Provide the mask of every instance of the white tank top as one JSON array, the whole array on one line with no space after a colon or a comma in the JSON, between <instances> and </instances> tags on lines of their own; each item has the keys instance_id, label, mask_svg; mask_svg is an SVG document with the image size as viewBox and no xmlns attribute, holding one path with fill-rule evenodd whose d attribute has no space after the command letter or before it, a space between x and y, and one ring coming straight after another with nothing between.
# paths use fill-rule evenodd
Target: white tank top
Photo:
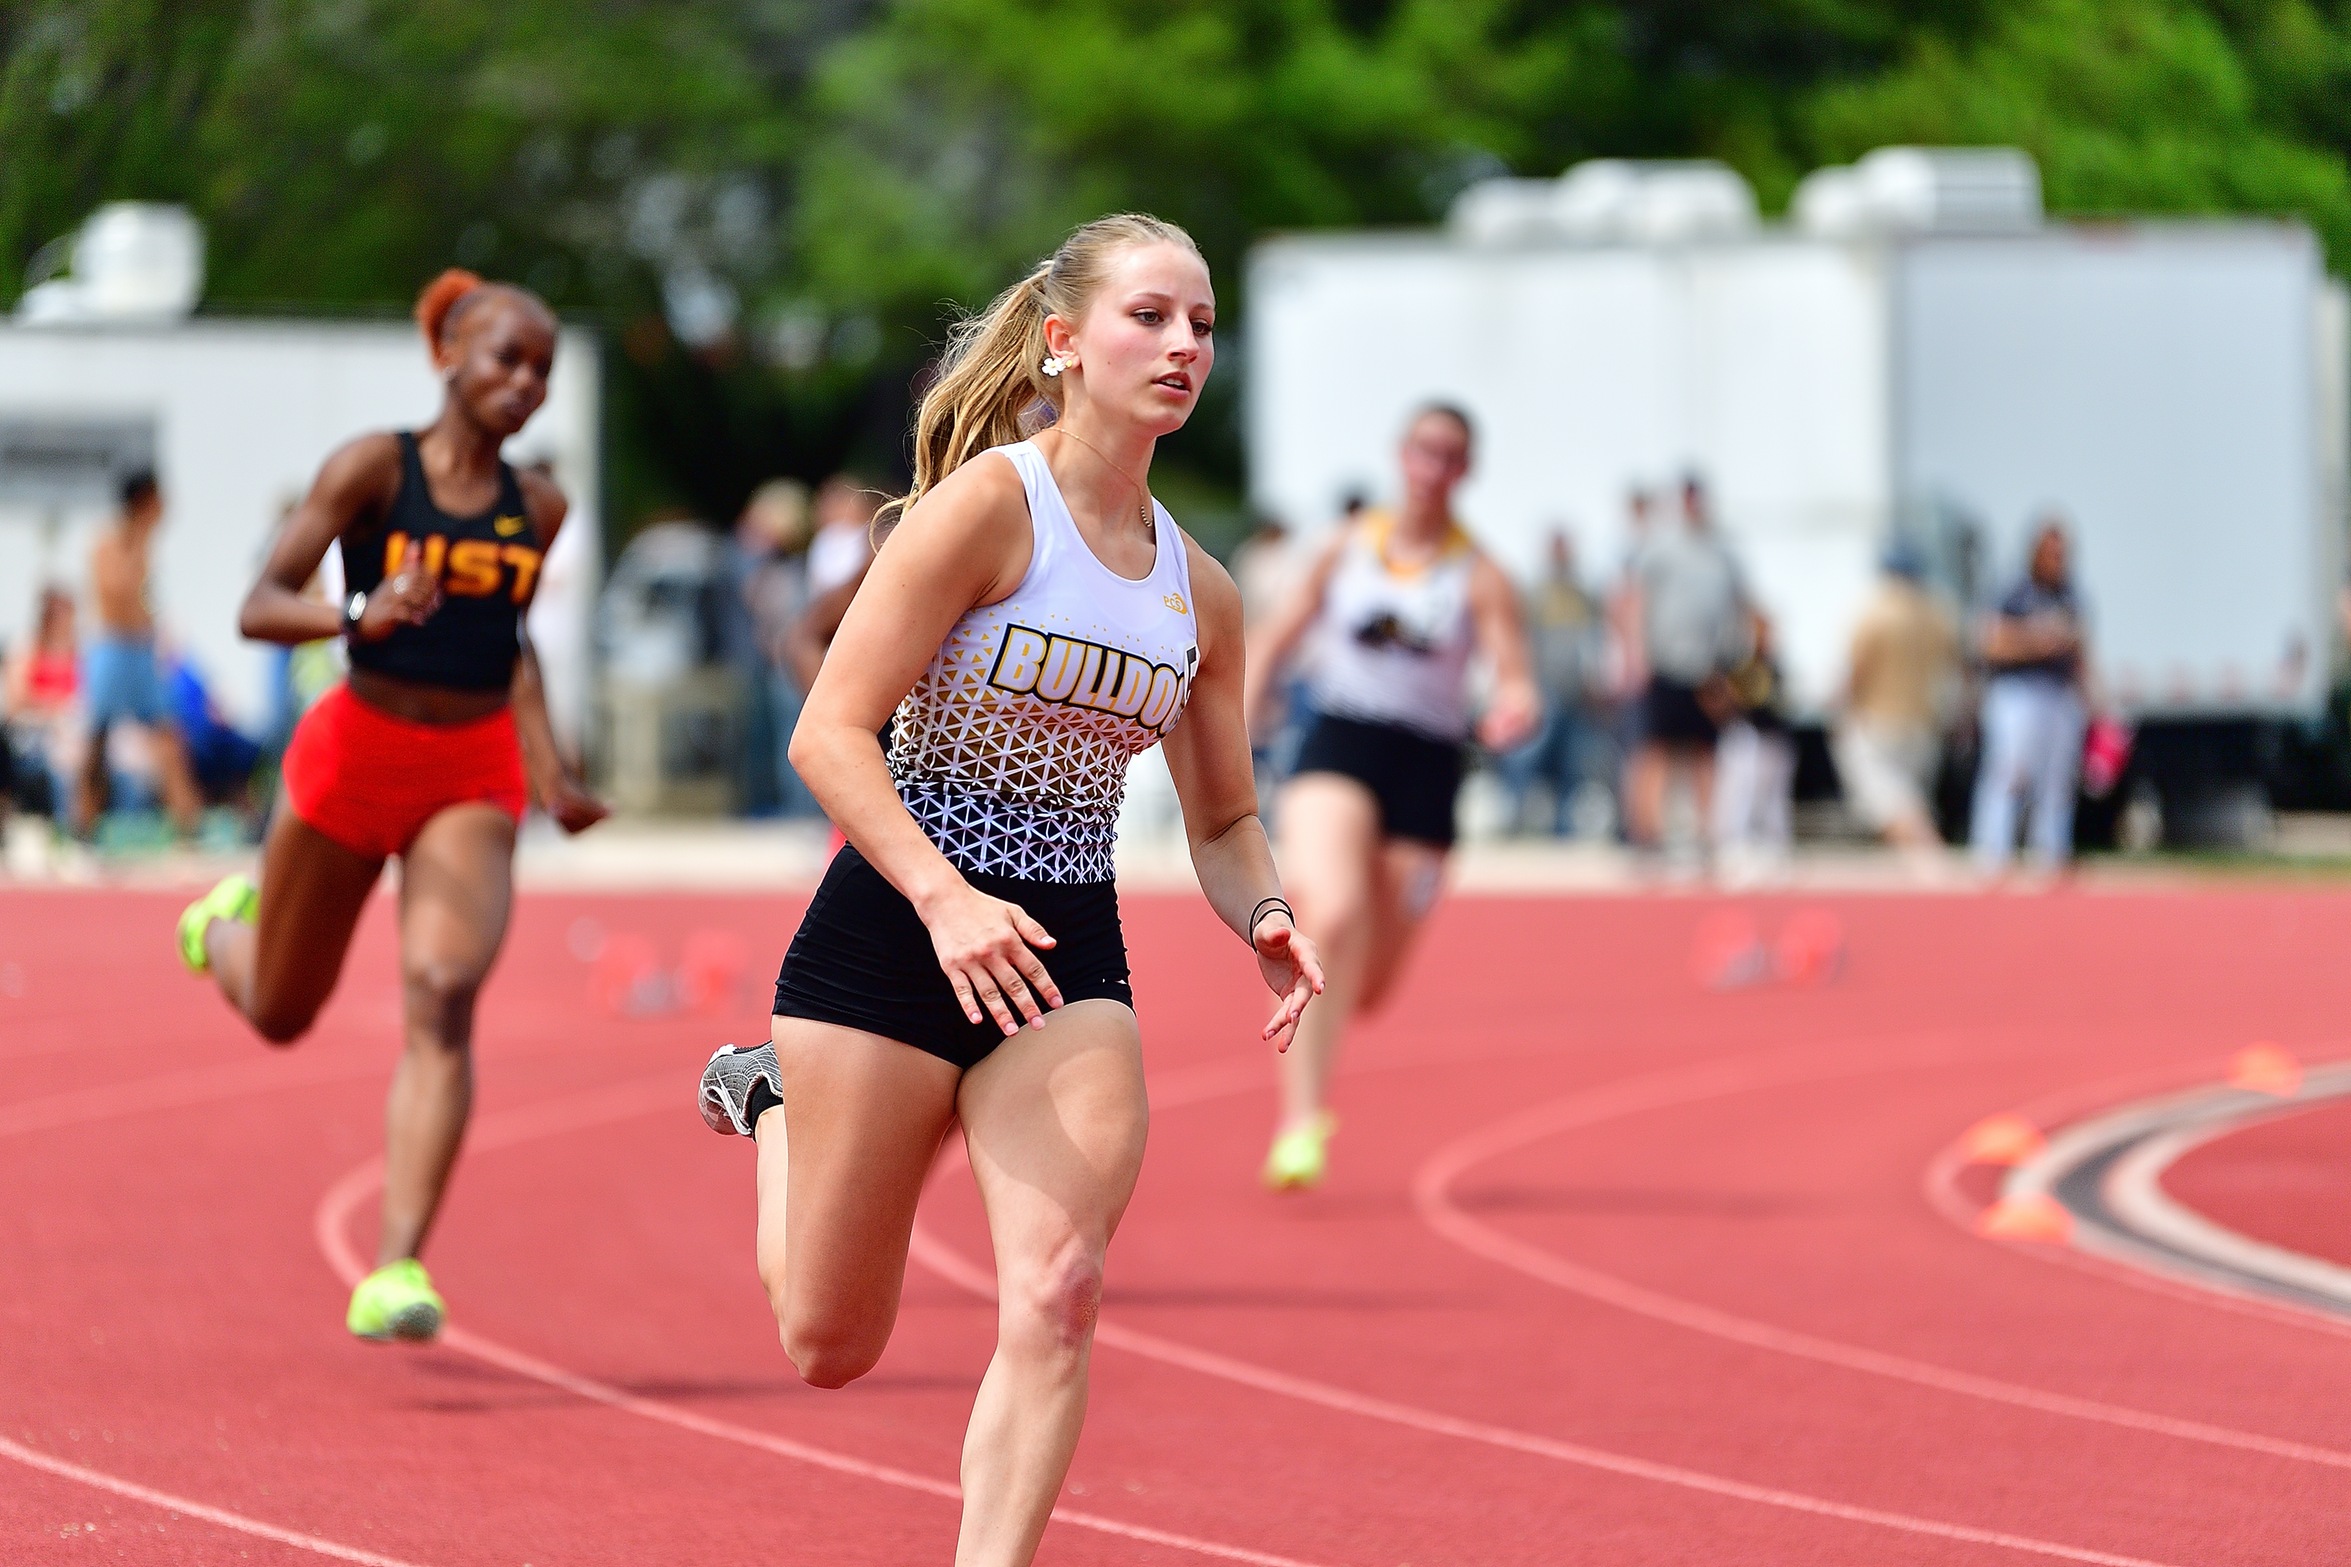
<instances>
[{"instance_id":1,"label":"white tank top","mask_svg":"<svg viewBox=\"0 0 2351 1567\"><path fill-rule=\"evenodd\" d=\"M1432 739L1454 743L1466 739L1472 727L1467 673L1474 648L1469 589L1476 555L1468 535L1456 526L1435 560L1406 572L1389 565L1386 547L1395 524L1388 514L1375 512L1354 526L1326 587L1309 688L1317 710L1340 717L1397 726Z\"/></svg>"},{"instance_id":2,"label":"white tank top","mask_svg":"<svg viewBox=\"0 0 2351 1567\"><path fill-rule=\"evenodd\" d=\"M1182 712L1200 656L1185 542L1169 513L1153 501L1157 555L1148 577L1128 580L1105 566L1080 535L1042 453L1024 442L994 449L1013 464L1024 485L1032 529L1031 563L1017 588L1001 602L972 609L958 620L896 713L887 761L901 798L942 854L963 870L1063 883L1108 881L1113 878L1116 829L1130 759L1164 738Z\"/></svg>"}]
</instances>

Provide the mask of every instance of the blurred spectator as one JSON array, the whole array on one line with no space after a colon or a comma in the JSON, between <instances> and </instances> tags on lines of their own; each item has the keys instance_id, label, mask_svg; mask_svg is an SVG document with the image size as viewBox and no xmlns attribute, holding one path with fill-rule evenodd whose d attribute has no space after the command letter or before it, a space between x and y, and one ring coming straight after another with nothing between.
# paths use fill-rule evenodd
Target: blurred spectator
<instances>
[{"instance_id":1,"label":"blurred spectator","mask_svg":"<svg viewBox=\"0 0 2351 1567\"><path fill-rule=\"evenodd\" d=\"M1677 772L1686 777L1694 795L1701 834L1712 819L1718 725L1732 710L1726 675L1747 656L1747 599L1740 572L1716 530L1702 483L1694 475L1683 482L1683 512L1678 524L1653 525L1634 562L1625 610L1626 643L1637 651L1642 674L1638 745L1628 766L1625 804L1629 833L1636 846L1663 848L1667 794Z\"/></svg>"},{"instance_id":2,"label":"blurred spectator","mask_svg":"<svg viewBox=\"0 0 2351 1567\"><path fill-rule=\"evenodd\" d=\"M280 756L292 735L295 725L312 704L346 676L348 666L342 638L333 636L293 646L274 645L268 650L276 656L273 708L265 750ZM314 573L302 596L330 603L321 574Z\"/></svg>"},{"instance_id":3,"label":"blurred spectator","mask_svg":"<svg viewBox=\"0 0 2351 1567\"><path fill-rule=\"evenodd\" d=\"M1234 553L1233 574L1242 598L1245 628L1253 630L1291 598L1311 554L1301 550L1286 525L1277 517L1263 517ZM1252 735L1252 751L1264 809L1270 811L1272 785L1287 774L1303 732L1312 652L1302 648L1279 682L1263 718L1263 732ZM1346 497L1358 512L1364 504L1359 493Z\"/></svg>"},{"instance_id":4,"label":"blurred spectator","mask_svg":"<svg viewBox=\"0 0 2351 1567\"><path fill-rule=\"evenodd\" d=\"M90 740L75 793L74 824L78 833L88 836L108 796L107 739L114 724L128 718L146 731L161 797L175 828L184 836L195 833L202 807L179 735L173 724L158 661L148 585L153 537L164 515L163 497L153 473L139 470L122 481L120 513L94 544L90 562L98 631L88 648L84 671Z\"/></svg>"},{"instance_id":5,"label":"blurred spectator","mask_svg":"<svg viewBox=\"0 0 2351 1567\"><path fill-rule=\"evenodd\" d=\"M1951 618L1923 586L1924 561L1916 547L1900 542L1887 552L1877 590L1865 608L1852 637L1849 671L1832 737L1833 755L1848 804L1861 821L1895 847L1930 851L1941 846L1929 802L1941 760L1944 728L1957 692L1960 669L1958 632Z\"/></svg>"},{"instance_id":6,"label":"blurred spectator","mask_svg":"<svg viewBox=\"0 0 2351 1567\"><path fill-rule=\"evenodd\" d=\"M803 693L811 688L835 634L873 559L872 520L880 499L879 492L846 472L827 480L819 492L816 506L818 527L807 556L807 606L786 637L786 660Z\"/></svg>"},{"instance_id":7,"label":"blurred spectator","mask_svg":"<svg viewBox=\"0 0 2351 1567\"><path fill-rule=\"evenodd\" d=\"M806 551L810 540L809 498L804 485L781 478L758 487L740 515L727 551L728 591L722 629L724 656L737 675L743 743L738 761L740 796L748 816L803 815L814 812L814 802L785 757L804 695L784 661L789 631L807 605Z\"/></svg>"},{"instance_id":8,"label":"blurred spectator","mask_svg":"<svg viewBox=\"0 0 2351 1567\"><path fill-rule=\"evenodd\" d=\"M1545 708L1542 726L1530 742L1499 759L1498 770L1510 799L1513 822L1525 828L1528 797L1538 783L1547 791L1550 815L1547 831L1563 836L1571 830L1572 807L1579 789L1599 772L1593 755L1602 738L1592 719L1591 702L1603 679L1604 631L1599 607L1578 578L1571 537L1560 528L1549 535L1544 573L1527 595L1526 617Z\"/></svg>"},{"instance_id":9,"label":"blurred spectator","mask_svg":"<svg viewBox=\"0 0 2351 1567\"><path fill-rule=\"evenodd\" d=\"M852 475L843 472L825 481L819 490L815 505L816 532L808 547L807 592L812 603L839 589L843 584L861 578L873 554L871 526L879 498L876 492Z\"/></svg>"},{"instance_id":10,"label":"blurred spectator","mask_svg":"<svg viewBox=\"0 0 2351 1567\"><path fill-rule=\"evenodd\" d=\"M165 682L174 726L180 734L190 770L204 803L232 808L251 826L256 825L258 813L251 795L251 782L262 755L261 747L227 721L193 663L182 654L169 659Z\"/></svg>"},{"instance_id":11,"label":"blurred spectator","mask_svg":"<svg viewBox=\"0 0 2351 1567\"><path fill-rule=\"evenodd\" d=\"M263 649L271 664L270 710L263 743L263 751L272 758L281 757L302 714L348 673L344 644L340 635L293 646L269 644ZM335 552L330 552L302 588L302 597L316 603L337 603L337 595L331 590L327 573L331 563L340 571ZM281 503L272 540L283 530L301 501L299 494L287 496Z\"/></svg>"},{"instance_id":12,"label":"blurred spectator","mask_svg":"<svg viewBox=\"0 0 2351 1567\"><path fill-rule=\"evenodd\" d=\"M1655 501L1650 491L1634 487L1626 498L1626 534L1618 568L1606 600L1607 633L1605 686L1620 756L1619 783L1640 743L1642 695L1648 678L1637 626L1637 565L1649 535ZM1620 814L1619 829L1627 827Z\"/></svg>"},{"instance_id":13,"label":"blurred spectator","mask_svg":"<svg viewBox=\"0 0 2351 1567\"><path fill-rule=\"evenodd\" d=\"M1739 878L1776 873L1786 867L1792 845L1792 798L1797 755L1788 720L1782 675L1774 652L1771 622L1762 613L1750 610L1748 655L1725 679L1730 703L1717 746L1717 779L1712 830L1723 873Z\"/></svg>"},{"instance_id":14,"label":"blurred spectator","mask_svg":"<svg viewBox=\"0 0 2351 1567\"><path fill-rule=\"evenodd\" d=\"M1235 549L1232 573L1241 595L1245 626L1253 626L1288 597L1301 563L1289 529L1278 516L1260 516L1248 536Z\"/></svg>"},{"instance_id":15,"label":"blurred spectator","mask_svg":"<svg viewBox=\"0 0 2351 1567\"><path fill-rule=\"evenodd\" d=\"M40 590L33 635L7 657L5 678L5 733L0 742L9 753L12 795L27 808L62 820L68 812L79 742L79 664L73 599L63 588L49 584Z\"/></svg>"},{"instance_id":16,"label":"blurred spectator","mask_svg":"<svg viewBox=\"0 0 2351 1567\"><path fill-rule=\"evenodd\" d=\"M2061 521L2051 515L2040 520L2032 539L2027 576L1999 602L1984 624L1982 651L1988 674L1981 715L1983 753L1976 782L1970 838L1977 867L1994 873L2007 866L2016 849L2018 806L2030 797L2028 831L2031 856L2042 869L2060 869L2070 857L2074 806L2087 714L2088 654L2084 610L2071 582L2068 538Z\"/></svg>"}]
</instances>

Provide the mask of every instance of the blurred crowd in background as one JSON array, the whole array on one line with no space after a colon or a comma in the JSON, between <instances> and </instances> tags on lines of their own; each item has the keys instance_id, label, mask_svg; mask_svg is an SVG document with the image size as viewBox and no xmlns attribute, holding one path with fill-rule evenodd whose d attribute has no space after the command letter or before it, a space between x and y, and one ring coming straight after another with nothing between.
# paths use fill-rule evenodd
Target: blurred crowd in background
<instances>
[{"instance_id":1,"label":"blurred crowd in background","mask_svg":"<svg viewBox=\"0 0 2351 1567\"><path fill-rule=\"evenodd\" d=\"M1621 842L1664 867L1712 871L1731 881L1768 878L1785 867L1797 836L1799 792L1828 807L1805 822L1819 836L1875 838L1930 865L1949 840L1967 842L1980 869L2000 871L2022 845L2034 865L2053 869L2071 856L2077 793L2110 788L2128 758L2129 733L2100 710L2063 519L2047 516L1988 604L1951 605L1929 585L1922 555L1899 541L1886 552L1876 592L1849 633L1847 678L1830 712L1791 712L1777 661L1772 611L1754 598L1701 475L1627 497L1629 548L1597 571L1577 559L1567 529L1553 531L1539 573L1521 591L1546 709L1541 729L1519 749L1483 758L1471 809L1473 834ZM874 480L844 472L811 489L789 478L760 484L729 530L679 515L642 529L617 561L597 616L603 734L627 731L631 692L647 701L656 748L700 747L712 787L686 799L646 795L641 807L767 819L821 815L786 754L803 699L872 557L870 521L885 492ZM341 674L340 647L330 640L283 654L265 732L243 734L223 720L202 675L145 607L149 541L167 517L167 494L150 473L124 479L118 516L93 545L87 605L53 584L38 588L37 631L6 652L7 798L102 848L198 839L223 847L256 837L269 808L276 758L302 709ZM1231 562L1252 624L1290 592L1309 552L1293 530L1268 519L1237 545ZM1257 736L1269 799L1307 718L1305 648L1285 685L1289 698L1278 732ZM672 754L658 760L661 777L692 773ZM604 773L627 770L607 738ZM1340 508L1344 526L1367 504L1357 495Z\"/></svg>"},{"instance_id":2,"label":"blurred crowd in background","mask_svg":"<svg viewBox=\"0 0 2351 1567\"><path fill-rule=\"evenodd\" d=\"M58 583L38 584L30 634L4 652L5 684L0 694L0 821L12 810L47 817L78 838L116 849L159 847L179 839L227 849L256 839L266 814L276 758L303 707L341 675L340 648L331 643L277 651L272 705L261 734L247 734L226 719L201 670L153 614L148 582L153 538L167 517L168 496L154 474L140 469L121 478L116 515L91 546L86 604Z\"/></svg>"},{"instance_id":3,"label":"blurred crowd in background","mask_svg":"<svg viewBox=\"0 0 2351 1567\"><path fill-rule=\"evenodd\" d=\"M2111 789L2128 757L2128 729L2099 711L2083 607L2074 590L2063 519L2041 518L2031 551L1989 604L1956 606L1930 586L1924 554L1902 541L1886 550L1876 590L1848 634L1847 676L1830 712L1792 712L1776 654L1773 614L1753 596L1701 475L1688 474L1669 490L1638 489L1627 497L1628 546L1620 560L1588 573L1564 527L1551 532L1541 570L1521 591L1546 709L1541 729L1518 749L1483 759L1486 832L1621 842L1669 867L1711 868L1730 881L1767 878L1784 869L1796 838L1798 789L1831 809L1812 823L1819 836L1878 839L1931 869L1949 841L1966 842L1980 871L1999 873L2023 847L2038 868L2055 868L2071 857L2077 792ZM1233 564L1251 622L1261 620L1286 593L1304 555L1288 528L1268 521L1240 545ZM1293 680L1285 734L1262 738L1264 765L1278 778L1304 721L1305 682ZM1365 502L1350 496L1341 513L1350 518Z\"/></svg>"},{"instance_id":4,"label":"blurred crowd in background","mask_svg":"<svg viewBox=\"0 0 2351 1567\"><path fill-rule=\"evenodd\" d=\"M103 849L135 851L194 841L219 849L258 840L272 804L279 758L301 712L344 674L343 648L333 639L273 650L270 710L258 733L242 731L221 714L197 662L151 612L147 583L152 539L167 517L166 494L151 473L124 478L117 513L92 546L85 603L58 582L39 585L31 632L4 650L6 685L0 696L0 811L48 819L59 831ZM626 724L630 693L650 699L662 750L699 750L720 787L680 799L654 792L636 802L644 809L766 818L819 815L785 755L802 700L872 556L869 523L884 493L868 480L842 473L814 490L787 478L760 485L729 533L680 515L641 529L614 568L596 619L606 727ZM679 734L697 689L714 697L700 732ZM673 754L657 759L661 778L696 773Z\"/></svg>"},{"instance_id":5,"label":"blurred crowd in background","mask_svg":"<svg viewBox=\"0 0 2351 1567\"><path fill-rule=\"evenodd\" d=\"M1953 4L1377 4L735 5L587 8L529 0L464 13L351 4L289 12L239 1L30 0L0 13L0 298L12 310L66 282L73 226L118 196L181 204L206 233L204 311L226 316L386 317L450 261L525 284L604 335L599 492L608 544L587 735L595 771L625 810L796 817L812 809L782 756L802 692L864 550L858 518L900 459L909 401L953 311L983 302L1083 216L1132 205L1186 224L1210 259L1234 342L1253 307L1247 256L1267 235L1433 225L1478 184L1616 157L1720 159L1770 215L1788 210L1805 175L1894 144L2013 146L2031 155L2051 215L2261 214L2308 223L2336 271L2351 257L2351 14L2294 0L2022 0ZM1524 586L1552 711L1528 747L1483 762L1470 828L1617 842L1735 874L1774 863L1794 833L1870 831L1909 851L1975 838L1992 865L2014 839L2061 854L2073 799L2119 773L2128 732L2105 721L2061 542L2049 575L2003 559L1987 602L1944 600L1899 549L1852 636L1847 688L1826 710L1789 713L1773 655L1799 627L1753 599L1703 485L1674 481L1629 501L1644 543L1616 559L1577 559L1563 534ZM272 796L275 749L305 697L334 678L334 643L293 651L271 716L226 726L171 624L145 628L92 574L78 602L33 580L0 581L13 617L39 612L7 650L5 798L97 842L250 835ZM1219 372L1199 416L1158 455L1153 485L1264 606L1313 515L1250 536L1239 373ZM2327 785L2281 791L2279 801L2351 800L2351 739L2337 695L2323 748L2290 726L2262 728ZM127 499L117 532L172 525L170 472L146 521ZM1168 95L1170 75L1220 90Z\"/></svg>"}]
</instances>

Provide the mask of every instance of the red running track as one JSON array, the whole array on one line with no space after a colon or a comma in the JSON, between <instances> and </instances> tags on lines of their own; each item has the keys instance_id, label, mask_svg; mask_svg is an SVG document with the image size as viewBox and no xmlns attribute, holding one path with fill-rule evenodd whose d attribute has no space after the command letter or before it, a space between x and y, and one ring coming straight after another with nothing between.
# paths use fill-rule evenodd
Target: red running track
<instances>
[{"instance_id":1,"label":"red running track","mask_svg":"<svg viewBox=\"0 0 2351 1567\"><path fill-rule=\"evenodd\" d=\"M2337 1101L2259 1121L2193 1149L2163 1173L2162 1184L2169 1195L2227 1227L2267 1244L2351 1266L2351 1102Z\"/></svg>"},{"instance_id":2,"label":"red running track","mask_svg":"<svg viewBox=\"0 0 2351 1567\"><path fill-rule=\"evenodd\" d=\"M2351 1559L2351 1339L1977 1240L1938 1212L1921 1180L1939 1152L1982 1114L2117 1083L2218 1077L2237 1046L2272 1038L2310 1059L2343 1052L2342 896L2233 890L2209 894L1839 901L1852 961L1836 986L1708 993L1689 978L1706 899L1455 900L1440 911L1415 974L1348 1063L1330 1186L1283 1201L1254 1188L1271 1102L1244 956L1193 900L1128 901L1157 1114L1142 1188L1114 1252L1092 1413L1047 1563L1498 1564L2321 1563ZM368 1246L383 1083L397 1039L388 910L371 910L342 991L311 1041L282 1056L254 1042L170 957L171 898L133 893L0 893L0 1094L0 1561L479 1565L944 1562L952 1552L956 1443L992 1335L983 1229L960 1166L933 1182L897 1339L877 1372L844 1394L803 1389L779 1354L751 1269L749 1151L703 1131L689 1103L703 1054L765 1027L755 975L724 1018L617 1019L600 1008L573 946L586 922L675 952L691 931L732 931L768 964L798 908L784 899L527 897L482 1020L481 1119L432 1256L460 1330L433 1350L372 1349L342 1335L343 1269ZM1749 903L1768 932L1796 903Z\"/></svg>"}]
</instances>

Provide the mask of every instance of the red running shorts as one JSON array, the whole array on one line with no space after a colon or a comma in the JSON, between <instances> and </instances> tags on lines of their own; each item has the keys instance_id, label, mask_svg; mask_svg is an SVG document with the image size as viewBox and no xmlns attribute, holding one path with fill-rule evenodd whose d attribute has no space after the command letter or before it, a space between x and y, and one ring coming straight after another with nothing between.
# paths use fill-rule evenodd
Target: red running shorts
<instances>
[{"instance_id":1,"label":"red running shorts","mask_svg":"<svg viewBox=\"0 0 2351 1567\"><path fill-rule=\"evenodd\" d=\"M380 859L404 852L431 817L448 807L477 802L492 804L519 822L528 804L527 782L511 709L457 725L432 725L399 718L365 704L340 683L323 695L299 721L282 762L289 807L301 821L355 853Z\"/></svg>"}]
</instances>

